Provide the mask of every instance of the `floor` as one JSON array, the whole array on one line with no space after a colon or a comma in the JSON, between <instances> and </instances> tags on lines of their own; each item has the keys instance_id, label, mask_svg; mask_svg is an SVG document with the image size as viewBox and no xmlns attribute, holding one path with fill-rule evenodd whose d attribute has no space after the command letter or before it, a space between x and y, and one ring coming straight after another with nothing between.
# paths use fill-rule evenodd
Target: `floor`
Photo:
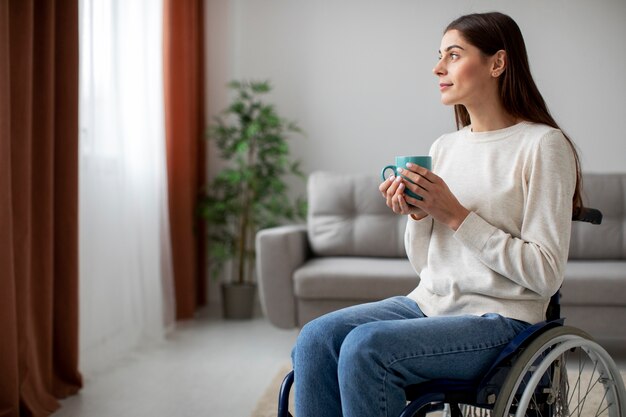
<instances>
[{"instance_id":1,"label":"floor","mask_svg":"<svg viewBox=\"0 0 626 417\"><path fill-rule=\"evenodd\" d=\"M164 344L137 353L96 376L86 377L84 387L79 394L62 401L62 408L51 417L187 417L196 416L215 417L249 417L258 400L282 365L289 361L290 352L297 335L297 330L281 330L274 327L261 316L248 321L225 321L219 318L218 312L208 310L201 312L196 320L180 323Z\"/></svg>"}]
</instances>

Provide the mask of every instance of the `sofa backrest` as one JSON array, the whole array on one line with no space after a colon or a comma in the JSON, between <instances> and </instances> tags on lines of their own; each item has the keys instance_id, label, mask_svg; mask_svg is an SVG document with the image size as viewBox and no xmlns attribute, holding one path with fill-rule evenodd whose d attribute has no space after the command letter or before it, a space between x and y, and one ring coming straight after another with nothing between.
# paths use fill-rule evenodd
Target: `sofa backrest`
<instances>
[{"instance_id":1,"label":"sofa backrest","mask_svg":"<svg viewBox=\"0 0 626 417\"><path fill-rule=\"evenodd\" d=\"M315 172L308 179L308 235L311 247L314 253L321 256L359 256L404 257L404 233L407 217L395 215L386 205L378 190L380 179L373 175L341 174L326 172ZM581 222L573 222L569 254L569 259L617 259L626 259L626 174L589 174L583 174L583 186L584 202L586 206L599 209L603 214L602 225L593 225Z\"/></svg>"},{"instance_id":2,"label":"sofa backrest","mask_svg":"<svg viewBox=\"0 0 626 417\"><path fill-rule=\"evenodd\" d=\"M311 247L314 253L321 256L359 256L402 257L406 256L404 248L404 233L408 216L395 215L387 206L378 189L381 180L374 175L342 174L326 172L315 172L308 178L308 235Z\"/></svg>"},{"instance_id":3,"label":"sofa backrest","mask_svg":"<svg viewBox=\"0 0 626 417\"><path fill-rule=\"evenodd\" d=\"M626 174L593 174L589 173L583 175L583 194L585 206L599 209L603 214L602 224L596 225L580 222L574 222L570 244L569 259L626 259Z\"/></svg>"}]
</instances>

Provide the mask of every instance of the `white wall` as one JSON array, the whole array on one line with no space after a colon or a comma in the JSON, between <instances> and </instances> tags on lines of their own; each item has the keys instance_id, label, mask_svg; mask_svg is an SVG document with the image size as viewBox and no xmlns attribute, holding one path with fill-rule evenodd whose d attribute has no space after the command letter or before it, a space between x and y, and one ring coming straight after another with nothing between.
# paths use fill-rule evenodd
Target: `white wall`
<instances>
[{"instance_id":1,"label":"white wall","mask_svg":"<svg viewBox=\"0 0 626 417\"><path fill-rule=\"evenodd\" d=\"M292 151L294 157L302 159L307 172L321 169L342 172L375 173L396 154L419 154L427 152L430 145L440 134L454 129L453 110L440 104L436 78L430 72L436 60L443 28L460 14L497 10L511 15L519 24L525 37L534 76L555 118L580 148L584 171L603 172L622 172L626 171L626 25L626 0L527 0L523 1L467 0L426 1L404 0L207 0L207 117L213 115L226 105L228 98L224 85L228 80L238 78L270 79L275 87L271 97L283 115L298 122L309 137L293 142Z\"/></svg>"}]
</instances>

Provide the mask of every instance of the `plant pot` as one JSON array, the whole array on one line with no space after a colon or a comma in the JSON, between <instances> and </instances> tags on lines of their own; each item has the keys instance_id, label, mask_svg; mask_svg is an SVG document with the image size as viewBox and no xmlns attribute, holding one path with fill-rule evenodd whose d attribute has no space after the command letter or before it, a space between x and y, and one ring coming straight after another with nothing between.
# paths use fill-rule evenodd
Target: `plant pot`
<instances>
[{"instance_id":1,"label":"plant pot","mask_svg":"<svg viewBox=\"0 0 626 417\"><path fill-rule=\"evenodd\" d=\"M246 319L251 319L253 315L256 286L255 284L243 284L223 283L221 284L223 317L226 319L235 319L239 320Z\"/></svg>"}]
</instances>

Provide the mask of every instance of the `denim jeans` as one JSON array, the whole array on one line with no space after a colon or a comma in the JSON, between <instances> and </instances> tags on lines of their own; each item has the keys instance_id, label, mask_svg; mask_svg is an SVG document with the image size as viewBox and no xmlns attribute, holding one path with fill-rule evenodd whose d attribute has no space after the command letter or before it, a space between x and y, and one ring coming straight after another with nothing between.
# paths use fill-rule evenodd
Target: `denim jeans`
<instances>
[{"instance_id":1,"label":"denim jeans","mask_svg":"<svg viewBox=\"0 0 626 417\"><path fill-rule=\"evenodd\" d=\"M294 372L295 406L296 416L397 417L406 405L405 386L439 378L474 380L486 372L505 345L529 324L495 314L436 317L426 317L414 301L406 297L394 297L382 301L353 306L327 314L308 323L301 330L292 353Z\"/></svg>"}]
</instances>

